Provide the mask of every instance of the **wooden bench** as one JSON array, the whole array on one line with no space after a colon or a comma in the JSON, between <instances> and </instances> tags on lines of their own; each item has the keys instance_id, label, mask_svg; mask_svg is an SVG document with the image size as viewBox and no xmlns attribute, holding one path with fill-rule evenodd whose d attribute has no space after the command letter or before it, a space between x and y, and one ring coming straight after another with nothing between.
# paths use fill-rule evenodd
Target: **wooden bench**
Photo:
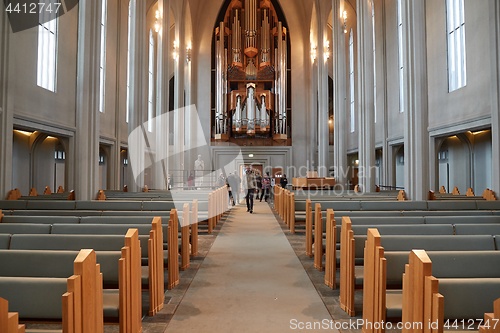
<instances>
[{"instance_id":1,"label":"wooden bench","mask_svg":"<svg viewBox=\"0 0 500 333\"><path fill-rule=\"evenodd\" d=\"M378 248L383 246L386 251L409 251L414 248L425 248L431 251L468 250L488 250L495 251L495 246L494 237L490 235L456 236L457 235L388 235L381 237L377 228L367 228L367 236L354 236L354 232L351 230L350 221L344 217L343 220L343 238L341 248L340 283L340 300L341 308L349 314L354 316L354 294L355 286L363 283L363 287L368 273L369 277L376 256L380 255ZM441 232L441 225L429 225L427 227L439 227L437 233ZM360 263L360 258L363 258L363 266L356 266L356 262ZM427 231L432 232L432 228ZM348 232L345 235L344 230Z\"/></svg>"},{"instance_id":2,"label":"wooden bench","mask_svg":"<svg viewBox=\"0 0 500 333\"><path fill-rule=\"evenodd\" d=\"M118 251L123 247L124 241L123 235L99 235L77 234L16 234L12 236L9 248L15 250L78 250L82 248L92 248L97 251ZM147 259L147 266L143 269L141 282L149 289L149 314L153 315L163 308L164 281L163 264L163 251L162 235L161 218L154 218L151 224L151 229L149 235L140 235L139 238L141 245L141 257Z\"/></svg>"},{"instance_id":3,"label":"wooden bench","mask_svg":"<svg viewBox=\"0 0 500 333\"><path fill-rule=\"evenodd\" d=\"M490 256L480 255L464 264L459 260L450 261L449 257L444 259L421 250L412 250L409 256L409 262L406 266L403 281L402 304L402 320L406 322L436 323L436 332L443 332L444 320L453 319L463 320L467 322L470 318L474 321L492 310L493 304L500 293L500 272L498 271L500 266L499 255L495 253L495 258L491 261ZM446 277L450 265L452 270L463 272L465 276L461 276L455 272L451 277ZM474 264L475 269L471 270L465 265ZM413 328L410 332L417 332Z\"/></svg>"},{"instance_id":4,"label":"wooden bench","mask_svg":"<svg viewBox=\"0 0 500 333\"><path fill-rule=\"evenodd\" d=\"M18 313L20 318L39 319L48 318L62 320L62 333L80 332L85 333L103 333L102 277L96 259L96 253L92 250L82 250L73 256L73 262L68 263L69 278L25 277L0 277L0 292L3 297L9 300L10 308ZM9 317L9 330L5 330L4 321L7 304L7 301L0 301L0 332L16 332L13 316Z\"/></svg>"}]
</instances>

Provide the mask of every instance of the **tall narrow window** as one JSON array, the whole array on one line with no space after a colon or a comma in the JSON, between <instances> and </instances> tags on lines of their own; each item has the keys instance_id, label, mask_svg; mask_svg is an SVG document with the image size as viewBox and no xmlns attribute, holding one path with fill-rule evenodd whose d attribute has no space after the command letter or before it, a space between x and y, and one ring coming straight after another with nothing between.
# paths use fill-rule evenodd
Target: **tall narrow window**
<instances>
[{"instance_id":1,"label":"tall narrow window","mask_svg":"<svg viewBox=\"0 0 500 333\"><path fill-rule=\"evenodd\" d=\"M129 122L130 112L130 101L129 103L130 95L130 69L131 71L130 64L130 52L132 36L132 31L131 27L132 19L132 9L133 1L135 0L130 0L129 2L128 21L128 31L127 54L127 68L126 91L126 120L127 124Z\"/></svg>"},{"instance_id":2,"label":"tall narrow window","mask_svg":"<svg viewBox=\"0 0 500 333\"><path fill-rule=\"evenodd\" d=\"M400 113L404 112L404 97L405 99L404 92L404 55L403 32L403 27L402 4L402 0L397 0L397 18L398 26L397 31L398 29L398 52L399 86L399 111Z\"/></svg>"},{"instance_id":3,"label":"tall narrow window","mask_svg":"<svg viewBox=\"0 0 500 333\"><path fill-rule=\"evenodd\" d=\"M350 91L350 131L352 134L355 130L355 88L354 83L355 85L354 78L354 50L353 35L353 31L354 30L350 29L349 42L349 79L350 85L349 83Z\"/></svg>"},{"instance_id":4,"label":"tall narrow window","mask_svg":"<svg viewBox=\"0 0 500 333\"><path fill-rule=\"evenodd\" d=\"M374 0L371 1L372 17L372 33L373 55L373 81L374 87L373 85L374 93L374 121L376 124L377 120L377 85L376 64L376 40L375 19L375 4Z\"/></svg>"},{"instance_id":5,"label":"tall narrow window","mask_svg":"<svg viewBox=\"0 0 500 333\"><path fill-rule=\"evenodd\" d=\"M102 0L101 17L101 25L100 27L101 31L100 35L101 39L100 57L99 90L99 111L104 113L105 95L105 76L106 54L106 34L107 12L107 0Z\"/></svg>"},{"instance_id":6,"label":"tall narrow window","mask_svg":"<svg viewBox=\"0 0 500 333\"><path fill-rule=\"evenodd\" d=\"M148 76L148 131L151 132L153 131L153 123L152 119L154 118L154 90L155 92L154 79L155 47L153 32L152 28L149 33L149 53Z\"/></svg>"},{"instance_id":7,"label":"tall narrow window","mask_svg":"<svg viewBox=\"0 0 500 333\"><path fill-rule=\"evenodd\" d=\"M50 20L52 13L44 10L42 10L39 17L38 36L37 68L37 85L50 91L55 92L56 90L57 63L57 51L58 29L58 17Z\"/></svg>"},{"instance_id":8,"label":"tall narrow window","mask_svg":"<svg viewBox=\"0 0 500 333\"><path fill-rule=\"evenodd\" d=\"M464 0L446 0L447 18L448 50L447 49L448 59L448 68L449 90L450 92L465 86L466 84L466 60L465 37L465 25L464 4Z\"/></svg>"}]
</instances>

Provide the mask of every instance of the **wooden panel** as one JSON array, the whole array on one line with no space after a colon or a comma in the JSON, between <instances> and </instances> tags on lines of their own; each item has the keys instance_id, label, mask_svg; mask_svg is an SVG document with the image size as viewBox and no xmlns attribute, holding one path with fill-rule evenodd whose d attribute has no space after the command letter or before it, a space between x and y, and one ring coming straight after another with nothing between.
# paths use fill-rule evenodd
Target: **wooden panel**
<instances>
[{"instance_id":1,"label":"wooden panel","mask_svg":"<svg viewBox=\"0 0 500 333\"><path fill-rule=\"evenodd\" d=\"M333 209L327 209L326 224L326 238L325 261L325 279L324 281L327 286L333 289L337 288L336 287L336 224Z\"/></svg>"},{"instance_id":2,"label":"wooden panel","mask_svg":"<svg viewBox=\"0 0 500 333\"><path fill-rule=\"evenodd\" d=\"M189 227L190 217L189 204L185 203L183 206L183 217L181 229L181 270L186 270L190 264L189 260L190 256L189 243Z\"/></svg>"},{"instance_id":3,"label":"wooden panel","mask_svg":"<svg viewBox=\"0 0 500 333\"><path fill-rule=\"evenodd\" d=\"M306 247L305 251L307 256L312 257L312 250L313 226L312 207L312 203L310 199L306 199L306 241L305 243Z\"/></svg>"},{"instance_id":4,"label":"wooden panel","mask_svg":"<svg viewBox=\"0 0 500 333\"><path fill-rule=\"evenodd\" d=\"M290 212L289 225L290 231L293 235L295 232L295 217L296 219L295 212L295 193L291 193L290 204Z\"/></svg>"},{"instance_id":5,"label":"wooden panel","mask_svg":"<svg viewBox=\"0 0 500 333\"><path fill-rule=\"evenodd\" d=\"M198 253L198 202L195 198L192 203L191 218L191 226L190 224L191 232L191 256L196 256Z\"/></svg>"},{"instance_id":6,"label":"wooden panel","mask_svg":"<svg viewBox=\"0 0 500 333\"><path fill-rule=\"evenodd\" d=\"M323 225L321 207L321 203L315 203L315 214L314 233L315 237L314 246L314 266L317 270L322 271L323 269L322 258L323 260L323 246L322 242L323 236Z\"/></svg>"},{"instance_id":7,"label":"wooden panel","mask_svg":"<svg viewBox=\"0 0 500 333\"><path fill-rule=\"evenodd\" d=\"M73 305L71 306L73 310L72 321L73 331L76 333L81 333L83 329L82 318L82 280L80 275L74 275L69 277L67 281L67 288L68 292L72 294ZM63 326L70 326L70 324L66 324L63 315Z\"/></svg>"},{"instance_id":8,"label":"wooden panel","mask_svg":"<svg viewBox=\"0 0 500 333\"><path fill-rule=\"evenodd\" d=\"M430 324L433 320L433 314L434 294L438 293L439 287L438 279L432 276L426 276L424 283L425 283L424 288L425 292L424 293L424 321L423 319L424 327L424 333L432 333L432 328Z\"/></svg>"},{"instance_id":9,"label":"wooden panel","mask_svg":"<svg viewBox=\"0 0 500 333\"><path fill-rule=\"evenodd\" d=\"M378 287L377 283L380 283L380 278L377 277L378 271L378 264L381 254L379 251L381 250L380 241L380 235L377 229L373 228L369 228L367 231L367 238L365 247L364 260L363 298L363 320L367 323L373 323L380 322L377 316L376 306L378 303L377 293ZM365 325L363 331L368 333L377 332L374 327ZM354 276L351 278L346 282L354 284ZM348 290L353 290L352 288L348 288ZM383 255L383 249L382 251L382 257Z\"/></svg>"}]
</instances>

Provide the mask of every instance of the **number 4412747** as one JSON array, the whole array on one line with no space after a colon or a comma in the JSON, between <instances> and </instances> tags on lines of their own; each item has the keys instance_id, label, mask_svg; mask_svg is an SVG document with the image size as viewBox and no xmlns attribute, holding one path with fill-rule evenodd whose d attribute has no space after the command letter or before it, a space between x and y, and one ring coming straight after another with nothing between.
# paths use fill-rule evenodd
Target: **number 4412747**
<instances>
[{"instance_id":1,"label":"number 4412747","mask_svg":"<svg viewBox=\"0 0 500 333\"><path fill-rule=\"evenodd\" d=\"M459 319L451 320L445 320L443 327L448 330L477 330L477 326L482 326L488 329L495 329L499 323L499 319L493 318L495 319L482 320L484 319L465 319L457 320Z\"/></svg>"},{"instance_id":2,"label":"number 4412747","mask_svg":"<svg viewBox=\"0 0 500 333\"><path fill-rule=\"evenodd\" d=\"M26 3L20 4L18 3L14 5L11 3L8 4L5 10L10 14L14 13L15 14L34 14L49 13L53 13L57 14L61 6L61 3L48 3L41 2L37 3Z\"/></svg>"}]
</instances>

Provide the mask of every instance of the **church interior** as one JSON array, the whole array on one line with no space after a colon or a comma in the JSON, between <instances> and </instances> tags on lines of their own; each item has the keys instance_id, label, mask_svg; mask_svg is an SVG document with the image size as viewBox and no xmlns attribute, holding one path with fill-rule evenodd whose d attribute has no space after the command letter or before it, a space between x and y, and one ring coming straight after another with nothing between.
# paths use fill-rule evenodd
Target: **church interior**
<instances>
[{"instance_id":1,"label":"church interior","mask_svg":"<svg viewBox=\"0 0 500 333\"><path fill-rule=\"evenodd\" d=\"M91 333L343 331L357 333L441 332L452 328L494 333L500 314L500 214L500 170L500 91L500 2L492 0L47 0L39 1L4 1L0 18L0 312L0 333L35 332Z\"/></svg>"}]
</instances>

